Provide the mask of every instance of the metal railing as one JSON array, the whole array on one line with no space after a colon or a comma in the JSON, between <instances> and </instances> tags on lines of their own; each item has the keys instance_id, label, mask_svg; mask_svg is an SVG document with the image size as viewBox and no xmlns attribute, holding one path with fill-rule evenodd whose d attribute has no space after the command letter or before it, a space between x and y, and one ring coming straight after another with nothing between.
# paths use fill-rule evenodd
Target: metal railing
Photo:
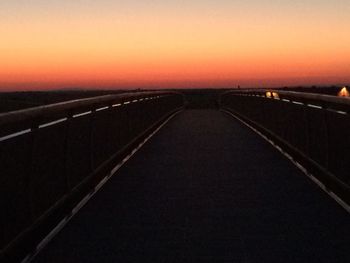
<instances>
[{"instance_id":1,"label":"metal railing","mask_svg":"<svg viewBox=\"0 0 350 263\"><path fill-rule=\"evenodd\" d=\"M299 162L303 164L310 172L328 188L328 190L334 192L349 204L350 202L350 164L349 160L350 152L350 98L345 98L326 95L296 92L257 90L240 90L225 93L221 97L221 107L237 115L262 132L268 137L279 144Z\"/></svg>"},{"instance_id":2,"label":"metal railing","mask_svg":"<svg viewBox=\"0 0 350 263\"><path fill-rule=\"evenodd\" d=\"M173 92L139 92L114 95L109 95L70 101L0 114L0 172L1 228L0 245L2 254L22 238L27 239L26 234L29 230L45 221L57 221L58 215L67 212L89 191L94 188L102 176L106 175L118 159L125 158L124 153L129 149L131 144L175 111L183 107L183 95Z\"/></svg>"}]
</instances>

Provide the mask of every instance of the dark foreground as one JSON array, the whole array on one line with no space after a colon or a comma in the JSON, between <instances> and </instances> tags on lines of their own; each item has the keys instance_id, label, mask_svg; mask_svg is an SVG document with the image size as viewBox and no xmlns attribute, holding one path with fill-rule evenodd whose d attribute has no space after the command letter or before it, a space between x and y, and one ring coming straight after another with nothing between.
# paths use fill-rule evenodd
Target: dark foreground
<instances>
[{"instance_id":1,"label":"dark foreground","mask_svg":"<svg viewBox=\"0 0 350 263\"><path fill-rule=\"evenodd\" d=\"M350 215L343 209L276 150L250 130L224 113L213 110L187 110L177 116L165 126L124 166L111 179L70 222L37 257L33 262L328 262L350 262Z\"/></svg>"}]
</instances>

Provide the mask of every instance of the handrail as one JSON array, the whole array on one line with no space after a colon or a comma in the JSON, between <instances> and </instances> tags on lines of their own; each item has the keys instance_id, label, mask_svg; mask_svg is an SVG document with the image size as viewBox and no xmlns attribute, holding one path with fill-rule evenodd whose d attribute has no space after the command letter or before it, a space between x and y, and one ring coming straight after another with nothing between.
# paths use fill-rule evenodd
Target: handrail
<instances>
[{"instance_id":1,"label":"handrail","mask_svg":"<svg viewBox=\"0 0 350 263\"><path fill-rule=\"evenodd\" d=\"M279 99L287 98L292 99L298 99L304 101L312 101L317 103L324 108L332 107L335 108L342 107L340 108L346 107L350 107L350 98L344 97L340 97L329 95L313 93L300 92L292 91L286 91L275 89L277 90L265 89L248 89L246 90L232 90L224 93L222 96L230 94L242 95L246 94L247 95L256 95L260 96L265 97L267 92L272 92L278 94Z\"/></svg>"},{"instance_id":2,"label":"handrail","mask_svg":"<svg viewBox=\"0 0 350 263\"><path fill-rule=\"evenodd\" d=\"M266 136L271 139L316 176L329 189L334 192L346 202L350 204L350 181L349 172L350 166L346 160L350 153L350 139L348 132L350 125L350 98L319 94L289 91L283 91L277 90L234 90L224 93L220 98L221 107L235 114L259 130Z\"/></svg>"},{"instance_id":3,"label":"handrail","mask_svg":"<svg viewBox=\"0 0 350 263\"><path fill-rule=\"evenodd\" d=\"M125 93L113 95L106 95L95 97L88 98L78 99L67 101L51 104L24 109L3 113L0 114L0 126L3 125L21 121L25 121L29 119L40 117L45 117L63 111L67 111L75 109L81 107L86 107L91 105L111 103L118 102L123 102L128 99L137 99L142 98L153 95L173 95L179 93L173 92L153 91L155 92L147 92Z\"/></svg>"},{"instance_id":4,"label":"handrail","mask_svg":"<svg viewBox=\"0 0 350 263\"><path fill-rule=\"evenodd\" d=\"M183 95L177 92L167 91L151 91L101 96L74 100L20 110L0 114L0 142L1 180L0 199L4 201L1 208L5 212L1 214L0 220L9 223L1 229L0 242L0 258L10 256L18 259L26 253L31 253L37 243L65 216L70 213L86 194L95 189L96 185L113 171L115 165L123 159L167 118L184 107Z\"/></svg>"}]
</instances>

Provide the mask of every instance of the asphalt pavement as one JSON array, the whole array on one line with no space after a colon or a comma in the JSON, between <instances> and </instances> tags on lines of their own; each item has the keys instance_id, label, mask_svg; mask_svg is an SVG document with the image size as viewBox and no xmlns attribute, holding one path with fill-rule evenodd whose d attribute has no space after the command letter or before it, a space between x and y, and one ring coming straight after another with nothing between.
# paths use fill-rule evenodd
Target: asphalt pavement
<instances>
[{"instance_id":1,"label":"asphalt pavement","mask_svg":"<svg viewBox=\"0 0 350 263\"><path fill-rule=\"evenodd\" d=\"M186 110L177 115L141 148L79 212L37 256L33 262L100 262L240 262L244 263L267 262L350 262L350 215L278 151L248 128L228 115L216 110Z\"/></svg>"}]
</instances>

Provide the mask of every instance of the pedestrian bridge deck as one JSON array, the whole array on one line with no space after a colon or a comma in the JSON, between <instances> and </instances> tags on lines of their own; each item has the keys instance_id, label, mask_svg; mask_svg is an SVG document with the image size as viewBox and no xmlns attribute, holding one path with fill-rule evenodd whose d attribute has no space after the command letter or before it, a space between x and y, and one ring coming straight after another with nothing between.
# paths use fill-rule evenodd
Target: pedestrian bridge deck
<instances>
[{"instance_id":1,"label":"pedestrian bridge deck","mask_svg":"<svg viewBox=\"0 0 350 263\"><path fill-rule=\"evenodd\" d=\"M348 213L325 193L289 160L250 129L227 114L216 110L184 110L174 117L137 152L71 220L37 256L33 262L350 262L350 218Z\"/></svg>"}]
</instances>

